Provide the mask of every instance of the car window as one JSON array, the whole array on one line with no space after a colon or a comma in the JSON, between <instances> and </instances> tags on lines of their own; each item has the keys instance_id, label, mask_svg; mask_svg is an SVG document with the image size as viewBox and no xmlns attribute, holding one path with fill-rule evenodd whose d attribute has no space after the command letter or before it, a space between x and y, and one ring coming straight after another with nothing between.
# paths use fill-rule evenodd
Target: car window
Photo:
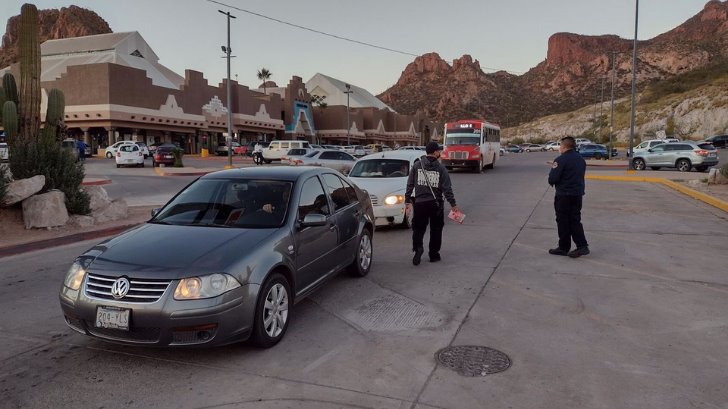
<instances>
[{"instance_id":1,"label":"car window","mask_svg":"<svg viewBox=\"0 0 728 409\"><path fill-rule=\"evenodd\" d=\"M281 142L280 147L282 149L286 149L286 150L290 148L290 143L288 142Z\"/></svg>"},{"instance_id":2,"label":"car window","mask_svg":"<svg viewBox=\"0 0 728 409\"><path fill-rule=\"evenodd\" d=\"M345 189L342 181L337 175L331 174L324 174L323 177L324 181L327 186L330 195L334 204L334 211L338 211L338 210L347 206L352 203L351 199Z\"/></svg>"},{"instance_id":3,"label":"car window","mask_svg":"<svg viewBox=\"0 0 728 409\"><path fill-rule=\"evenodd\" d=\"M339 160L351 161L355 161L356 160L354 157L347 153L343 152L339 152Z\"/></svg>"},{"instance_id":4,"label":"car window","mask_svg":"<svg viewBox=\"0 0 728 409\"><path fill-rule=\"evenodd\" d=\"M356 163L349 174L349 177L385 178L402 177L408 177L410 169L410 164L408 160L385 159L367 159Z\"/></svg>"},{"instance_id":5,"label":"car window","mask_svg":"<svg viewBox=\"0 0 728 409\"><path fill-rule=\"evenodd\" d=\"M339 178L341 181L348 196L350 203L358 202L358 198L355 190L352 185L347 182L346 180Z\"/></svg>"},{"instance_id":6,"label":"car window","mask_svg":"<svg viewBox=\"0 0 728 409\"><path fill-rule=\"evenodd\" d=\"M653 152L661 152L665 151L665 146L667 145L662 144L660 145L658 145L652 148L651 148Z\"/></svg>"},{"instance_id":7,"label":"car window","mask_svg":"<svg viewBox=\"0 0 728 409\"><path fill-rule=\"evenodd\" d=\"M302 186L298 207L298 219L303 220L307 214L317 214L330 215L330 213L327 196L318 178L314 176L305 181Z\"/></svg>"},{"instance_id":8,"label":"car window","mask_svg":"<svg viewBox=\"0 0 728 409\"><path fill-rule=\"evenodd\" d=\"M692 146L683 144L670 144L666 145L666 150L669 151L676 151L693 150Z\"/></svg>"},{"instance_id":9,"label":"car window","mask_svg":"<svg viewBox=\"0 0 728 409\"><path fill-rule=\"evenodd\" d=\"M707 142L709 143L701 143L697 145L702 149L709 150L716 150L715 146L711 143Z\"/></svg>"},{"instance_id":10,"label":"car window","mask_svg":"<svg viewBox=\"0 0 728 409\"><path fill-rule=\"evenodd\" d=\"M316 156L319 152L320 151L314 151L306 155L305 156L305 157L310 158L312 158Z\"/></svg>"},{"instance_id":11,"label":"car window","mask_svg":"<svg viewBox=\"0 0 728 409\"><path fill-rule=\"evenodd\" d=\"M323 160L335 160L339 158L339 152L331 151L325 151L327 152L322 152L319 158Z\"/></svg>"}]
</instances>

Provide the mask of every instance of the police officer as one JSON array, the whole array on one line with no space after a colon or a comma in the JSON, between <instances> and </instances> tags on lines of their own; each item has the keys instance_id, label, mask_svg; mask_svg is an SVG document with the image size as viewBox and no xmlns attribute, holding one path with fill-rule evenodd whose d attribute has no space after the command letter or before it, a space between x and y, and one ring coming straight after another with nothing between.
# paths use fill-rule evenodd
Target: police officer
<instances>
[{"instance_id":1,"label":"police officer","mask_svg":"<svg viewBox=\"0 0 728 409\"><path fill-rule=\"evenodd\" d=\"M438 143L433 141L428 143L426 147L427 155L415 161L412 170L409 175L405 194L406 212L414 212L412 222L413 234L412 238L414 255L412 261L414 265L419 265L424 251L423 246L423 238L428 225L430 225L429 258L431 262L441 261L440 251L442 239L442 230L444 226L444 207L443 194L453 210L458 211L448 172L444 166L438 161L442 149ZM414 189L414 207L412 203L412 193Z\"/></svg>"},{"instance_id":2,"label":"police officer","mask_svg":"<svg viewBox=\"0 0 728 409\"><path fill-rule=\"evenodd\" d=\"M548 179L548 184L555 187L554 205L559 239L558 247L548 250L551 255L569 256L573 259L590 253L581 220L582 199L585 192L585 176L586 164L584 160L576 150L576 143L573 137L566 137L561 140L559 151L561 155L554 160ZM572 238L576 246L575 250L570 251Z\"/></svg>"}]
</instances>

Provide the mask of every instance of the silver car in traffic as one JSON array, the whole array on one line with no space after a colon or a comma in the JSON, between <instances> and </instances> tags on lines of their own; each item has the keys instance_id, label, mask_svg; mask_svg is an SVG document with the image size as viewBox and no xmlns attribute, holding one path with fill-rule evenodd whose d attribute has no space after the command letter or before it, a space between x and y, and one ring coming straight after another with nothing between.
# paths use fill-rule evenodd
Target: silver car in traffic
<instances>
[{"instance_id":1,"label":"silver car in traffic","mask_svg":"<svg viewBox=\"0 0 728 409\"><path fill-rule=\"evenodd\" d=\"M145 224L99 244L86 251L73 262L60 289L60 302L66 323L80 333L103 340L136 345L171 346L204 346L225 344L249 339L258 346L269 347L280 341L288 327L293 304L312 292L344 268L357 277L365 276L371 268L373 253L372 243L374 220L369 196L339 173L331 169L310 167L267 167L229 170L209 174L194 181L180 192Z\"/></svg>"},{"instance_id":2,"label":"silver car in traffic","mask_svg":"<svg viewBox=\"0 0 728 409\"><path fill-rule=\"evenodd\" d=\"M706 171L709 167L717 165L719 161L717 150L712 144L708 143L684 142L672 142L659 144L645 151L634 154L633 165L635 170L644 170L647 166L654 170L658 170L663 167L677 168L680 172L685 172L689 171L694 167L697 171L702 172Z\"/></svg>"}]
</instances>

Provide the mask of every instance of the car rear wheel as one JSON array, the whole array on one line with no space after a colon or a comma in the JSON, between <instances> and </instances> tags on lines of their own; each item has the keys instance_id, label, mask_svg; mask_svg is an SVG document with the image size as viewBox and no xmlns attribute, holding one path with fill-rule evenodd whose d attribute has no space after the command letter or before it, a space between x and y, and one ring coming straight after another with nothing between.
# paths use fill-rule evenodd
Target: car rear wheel
<instances>
[{"instance_id":1,"label":"car rear wheel","mask_svg":"<svg viewBox=\"0 0 728 409\"><path fill-rule=\"evenodd\" d=\"M695 167L698 172L705 172L708 168L708 166L697 166Z\"/></svg>"},{"instance_id":2,"label":"car rear wheel","mask_svg":"<svg viewBox=\"0 0 728 409\"><path fill-rule=\"evenodd\" d=\"M603 159L602 158L602 155L599 153L597 153L594 155L594 159L599 160Z\"/></svg>"},{"instance_id":3,"label":"car rear wheel","mask_svg":"<svg viewBox=\"0 0 728 409\"><path fill-rule=\"evenodd\" d=\"M256 310L251 339L252 343L260 347L267 348L271 347L278 343L283 337L288 326L290 307L290 285L285 277L279 273L272 273L261 288L257 301Z\"/></svg>"},{"instance_id":4,"label":"car rear wheel","mask_svg":"<svg viewBox=\"0 0 728 409\"><path fill-rule=\"evenodd\" d=\"M633 160L633 166L635 170L644 170L646 166L646 165L644 160L640 158L637 158Z\"/></svg>"},{"instance_id":5,"label":"car rear wheel","mask_svg":"<svg viewBox=\"0 0 728 409\"><path fill-rule=\"evenodd\" d=\"M113 156L111 152L108 152L105 154L106 158L111 159Z\"/></svg>"},{"instance_id":6,"label":"car rear wheel","mask_svg":"<svg viewBox=\"0 0 728 409\"><path fill-rule=\"evenodd\" d=\"M145 163L143 161L139 166L143 168L145 167Z\"/></svg>"},{"instance_id":7,"label":"car rear wheel","mask_svg":"<svg viewBox=\"0 0 728 409\"><path fill-rule=\"evenodd\" d=\"M368 229L364 229L361 235L354 261L347 268L348 272L354 276L363 277L367 275L371 267L373 252L373 247L371 238L371 234Z\"/></svg>"},{"instance_id":8,"label":"car rear wheel","mask_svg":"<svg viewBox=\"0 0 728 409\"><path fill-rule=\"evenodd\" d=\"M116 164L116 167L119 168L122 166L120 164Z\"/></svg>"},{"instance_id":9,"label":"car rear wheel","mask_svg":"<svg viewBox=\"0 0 728 409\"><path fill-rule=\"evenodd\" d=\"M687 172L691 170L692 166L690 161L686 159L681 159L676 162L676 166L679 171L682 172Z\"/></svg>"}]
</instances>

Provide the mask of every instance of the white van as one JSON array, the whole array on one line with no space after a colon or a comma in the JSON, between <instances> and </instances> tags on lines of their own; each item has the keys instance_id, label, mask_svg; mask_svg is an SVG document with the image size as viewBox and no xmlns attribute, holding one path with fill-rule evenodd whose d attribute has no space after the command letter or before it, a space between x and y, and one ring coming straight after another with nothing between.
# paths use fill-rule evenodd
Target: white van
<instances>
[{"instance_id":1,"label":"white van","mask_svg":"<svg viewBox=\"0 0 728 409\"><path fill-rule=\"evenodd\" d=\"M278 141L272 141L268 147L263 150L263 158L266 163L270 163L275 160L280 161L282 156L283 156L291 149L302 149L310 147L309 142L300 140L282 140Z\"/></svg>"},{"instance_id":2,"label":"white van","mask_svg":"<svg viewBox=\"0 0 728 409\"><path fill-rule=\"evenodd\" d=\"M647 140L632 148L635 155L643 153L656 146L661 144L668 143L668 141L663 139L655 139L651 140ZM629 152L626 153L629 155Z\"/></svg>"}]
</instances>

